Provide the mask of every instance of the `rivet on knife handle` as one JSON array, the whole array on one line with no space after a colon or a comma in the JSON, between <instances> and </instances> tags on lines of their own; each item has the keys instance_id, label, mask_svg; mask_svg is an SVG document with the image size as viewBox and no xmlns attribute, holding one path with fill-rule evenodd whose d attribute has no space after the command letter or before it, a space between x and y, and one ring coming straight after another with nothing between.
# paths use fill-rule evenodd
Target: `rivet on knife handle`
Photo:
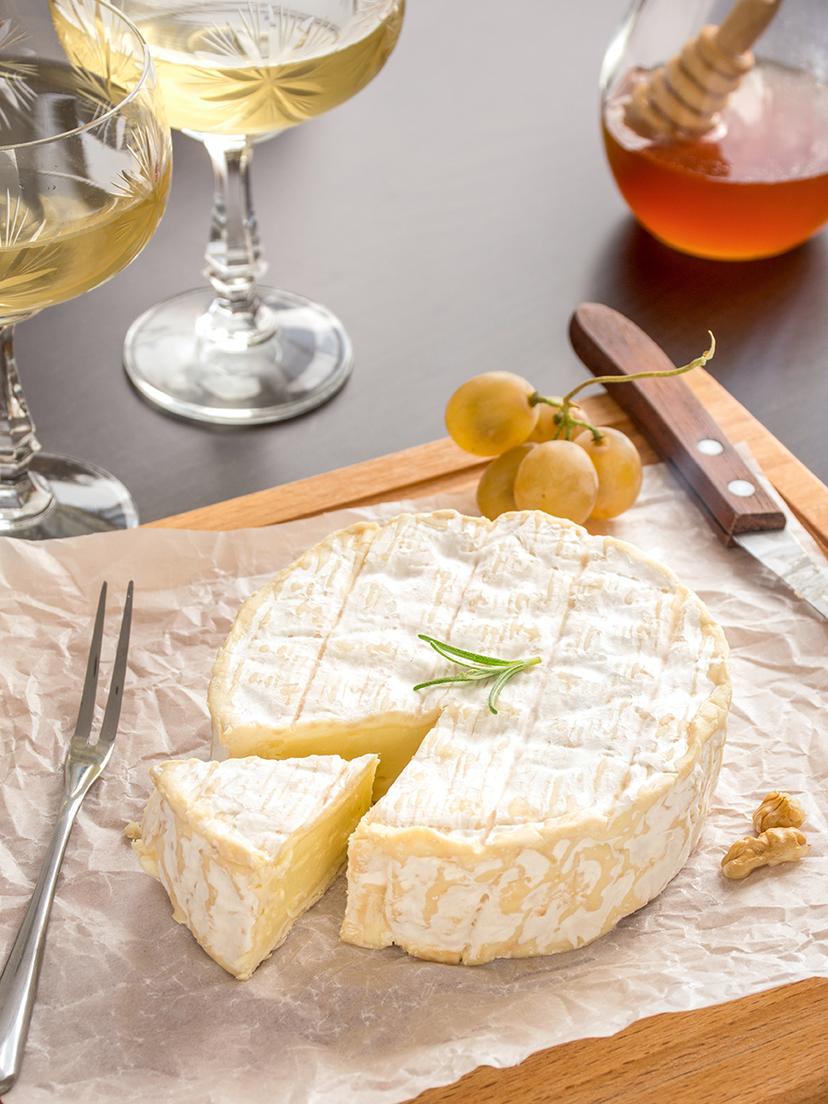
<instances>
[{"instance_id":1,"label":"rivet on knife handle","mask_svg":"<svg viewBox=\"0 0 828 1104\"><path fill-rule=\"evenodd\" d=\"M736 533L785 528L785 516L757 482L737 451L683 379L642 379L612 388L612 396L627 413L661 456L672 462L706 508L727 541ZM673 365L662 349L627 317L602 304L585 303L576 309L570 323L570 338L576 353L594 375L629 375L635 372L671 369Z\"/></svg>"}]
</instances>

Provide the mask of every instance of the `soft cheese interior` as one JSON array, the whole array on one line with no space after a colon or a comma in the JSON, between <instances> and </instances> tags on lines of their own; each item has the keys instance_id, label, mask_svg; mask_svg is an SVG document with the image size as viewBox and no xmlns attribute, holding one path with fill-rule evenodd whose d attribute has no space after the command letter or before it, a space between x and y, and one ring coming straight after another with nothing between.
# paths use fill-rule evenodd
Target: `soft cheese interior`
<instances>
[{"instance_id":1,"label":"soft cheese interior","mask_svg":"<svg viewBox=\"0 0 828 1104\"><path fill-rule=\"evenodd\" d=\"M160 880L173 903L175 920L186 924L206 952L228 971L241 979L250 976L262 960L282 943L296 918L321 896L344 864L348 838L369 805L377 759L370 755L348 762L335 756L279 761L251 757L218 763L193 759L168 761L151 769L155 789L146 809L139 839L133 845L145 869Z\"/></svg>"},{"instance_id":2,"label":"soft cheese interior","mask_svg":"<svg viewBox=\"0 0 828 1104\"><path fill-rule=\"evenodd\" d=\"M351 839L344 938L367 947L398 944L414 954L445 961L482 962L498 956L546 953L583 945L653 897L679 871L696 840L720 764L730 694L724 637L700 601L668 571L632 547L536 512L506 514L494 523L445 511L343 530L307 553L244 606L217 662L209 695L216 742L232 755L380 754L375 805ZM413 684L448 672L449 666L415 638L418 631L501 658L542 657L542 663L509 683L492 717L480 685L414 692Z\"/></svg>"}]
</instances>

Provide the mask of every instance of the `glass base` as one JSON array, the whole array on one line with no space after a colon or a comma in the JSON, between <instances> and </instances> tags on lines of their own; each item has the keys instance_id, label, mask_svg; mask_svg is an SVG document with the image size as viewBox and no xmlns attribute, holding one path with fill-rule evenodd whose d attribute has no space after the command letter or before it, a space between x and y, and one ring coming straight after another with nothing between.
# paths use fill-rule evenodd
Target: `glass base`
<instances>
[{"instance_id":1,"label":"glass base","mask_svg":"<svg viewBox=\"0 0 828 1104\"><path fill-rule=\"evenodd\" d=\"M148 310L129 327L124 346L124 368L131 382L149 402L183 419L222 425L252 425L276 422L295 417L328 401L341 389L353 369L352 343L338 318L323 307L301 296L268 288L258 288L261 306L246 329L234 326L213 309L213 292L206 288L183 293Z\"/></svg>"},{"instance_id":2,"label":"glass base","mask_svg":"<svg viewBox=\"0 0 828 1104\"><path fill-rule=\"evenodd\" d=\"M65 457L40 453L32 460L29 470L44 505L42 511L30 517L9 521L0 516L0 535L33 540L76 536L134 527L138 524L138 514L126 487L112 475L94 465Z\"/></svg>"}]
</instances>

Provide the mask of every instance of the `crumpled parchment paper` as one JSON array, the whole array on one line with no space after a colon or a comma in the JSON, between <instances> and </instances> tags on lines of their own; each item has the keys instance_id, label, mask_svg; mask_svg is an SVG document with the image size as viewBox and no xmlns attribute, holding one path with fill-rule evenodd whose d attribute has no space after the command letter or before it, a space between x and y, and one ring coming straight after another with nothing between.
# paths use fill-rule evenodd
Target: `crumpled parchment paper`
<instances>
[{"instance_id":1,"label":"crumpled parchment paper","mask_svg":"<svg viewBox=\"0 0 828 1104\"><path fill-rule=\"evenodd\" d=\"M39 545L0 539L0 958L9 946L32 888L60 798L62 756L76 716L96 596L102 579L109 579L111 619L102 682L106 682L122 596L129 577L137 584L128 680L118 738L111 764L82 807L68 850L58 891L22 1078L8 1098L11 1104L70 1101L74 1104L339 1104L389 1104L457 1078L478 1065L509 1066L537 1049L581 1037L612 1034L642 1016L706 1005L828 971L828 826L826 822L828 650L827 625L739 549L724 550L667 470L647 468L644 495L633 512L604 527L667 563L699 593L725 628L731 646L734 704L722 775L700 845L683 871L656 900L583 951L467 968L418 961L395 949L376 952L345 945L337 939L345 892L344 878L297 924L284 946L246 983L234 981L199 949L185 927L175 924L162 887L142 873L121 833L126 821L140 818L148 790L147 768L163 756L209 755L209 727L205 698L212 661L241 601L278 569L329 531L358 519L395 513L401 504L344 511L267 529L218 534L143 529ZM719 873L720 856L733 839L751 833L750 814L767 790L785 788L802 797L813 854L800 864L761 870L742 883L726 882ZM416 503L474 509L469 494Z\"/></svg>"}]
</instances>

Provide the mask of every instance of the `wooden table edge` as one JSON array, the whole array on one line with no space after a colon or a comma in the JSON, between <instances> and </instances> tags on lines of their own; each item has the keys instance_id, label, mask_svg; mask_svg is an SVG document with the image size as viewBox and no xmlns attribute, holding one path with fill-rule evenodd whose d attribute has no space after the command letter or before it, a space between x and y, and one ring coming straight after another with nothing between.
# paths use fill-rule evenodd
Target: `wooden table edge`
<instances>
[{"instance_id":1,"label":"wooden table edge","mask_svg":"<svg viewBox=\"0 0 828 1104\"><path fill-rule=\"evenodd\" d=\"M518 1065L502 1069L482 1066L452 1084L428 1090L416 1098L419 1104L536 1104L553 1099L572 1104L660 1104L666 1095L675 1104L828 1104L828 980L810 979L715 1006L641 1019L615 1035L577 1040L534 1053ZM433 442L155 521L153 527L222 531L275 524L346 507L386 500L420 497L469 485L487 462L464 453L446 438ZM779 493L823 547L828 547L828 489L708 373L699 369L685 378L733 442L745 442ZM621 427L635 439L647 463L657 459L608 394L600 394L585 403L594 422Z\"/></svg>"}]
</instances>

